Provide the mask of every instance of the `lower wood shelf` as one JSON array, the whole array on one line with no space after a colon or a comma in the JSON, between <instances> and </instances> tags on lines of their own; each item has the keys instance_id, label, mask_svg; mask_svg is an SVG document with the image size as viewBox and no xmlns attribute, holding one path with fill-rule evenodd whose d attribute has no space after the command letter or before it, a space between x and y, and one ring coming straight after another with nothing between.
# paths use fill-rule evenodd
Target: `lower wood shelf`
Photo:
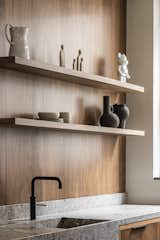
<instances>
[{"instance_id":1,"label":"lower wood shelf","mask_svg":"<svg viewBox=\"0 0 160 240\"><path fill-rule=\"evenodd\" d=\"M59 131L77 132L84 133L106 134L114 135L133 136L144 136L145 134L145 132L144 131L136 130L125 129L115 128L104 127L87 125L73 124L67 123L59 123L48 121L31 119L23 118L1 118L0 120L0 124L1 126L20 127L24 127L45 128L54 130Z\"/></svg>"}]
</instances>

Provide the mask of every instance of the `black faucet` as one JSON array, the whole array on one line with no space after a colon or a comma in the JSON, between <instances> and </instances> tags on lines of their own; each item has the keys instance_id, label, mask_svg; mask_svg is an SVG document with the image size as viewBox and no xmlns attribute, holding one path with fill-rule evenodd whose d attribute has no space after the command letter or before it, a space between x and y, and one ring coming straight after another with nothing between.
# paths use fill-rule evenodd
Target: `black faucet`
<instances>
[{"instance_id":1,"label":"black faucet","mask_svg":"<svg viewBox=\"0 0 160 240\"><path fill-rule=\"evenodd\" d=\"M62 189L62 184L61 180L57 177L43 176L37 176L33 178L31 182L31 190L30 205L30 219L32 220L36 219L36 204L35 189L35 181L38 180L53 180L57 181L59 185L59 189Z\"/></svg>"}]
</instances>

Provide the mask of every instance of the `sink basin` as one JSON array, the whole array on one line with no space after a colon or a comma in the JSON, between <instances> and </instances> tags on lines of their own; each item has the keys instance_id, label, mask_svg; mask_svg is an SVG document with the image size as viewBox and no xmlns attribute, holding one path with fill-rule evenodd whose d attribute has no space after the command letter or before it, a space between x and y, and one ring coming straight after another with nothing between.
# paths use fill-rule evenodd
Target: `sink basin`
<instances>
[{"instance_id":1,"label":"sink basin","mask_svg":"<svg viewBox=\"0 0 160 240\"><path fill-rule=\"evenodd\" d=\"M24 222L21 220L18 225L20 227L26 228L26 229L31 227L40 228L51 228L49 229L57 228L66 229L78 227L88 225L104 222L110 221L112 220L108 220L90 219L72 218L68 218L64 217L62 218L50 219L30 222L30 220L27 224L24 220ZM12 225L17 224L17 221L13 221L9 224Z\"/></svg>"},{"instance_id":2,"label":"sink basin","mask_svg":"<svg viewBox=\"0 0 160 240\"><path fill-rule=\"evenodd\" d=\"M87 225L98 223L108 221L110 220L102 220L86 219L70 218L61 218L58 224L57 223L57 228L64 228L64 229L77 227Z\"/></svg>"},{"instance_id":3,"label":"sink basin","mask_svg":"<svg viewBox=\"0 0 160 240\"><path fill-rule=\"evenodd\" d=\"M63 217L64 218L49 219L37 221L29 221L27 222L22 220L17 223L17 221L14 221L10 222L9 229L15 228L15 224L18 224L17 225L16 227L17 231L30 232L32 229L32 232L35 228L35 232L38 229L44 229L42 228L49 229L57 229L55 228L66 229L73 228L82 226L94 224L104 222L110 221L112 220L107 220L89 219L73 218L69 218Z\"/></svg>"}]
</instances>

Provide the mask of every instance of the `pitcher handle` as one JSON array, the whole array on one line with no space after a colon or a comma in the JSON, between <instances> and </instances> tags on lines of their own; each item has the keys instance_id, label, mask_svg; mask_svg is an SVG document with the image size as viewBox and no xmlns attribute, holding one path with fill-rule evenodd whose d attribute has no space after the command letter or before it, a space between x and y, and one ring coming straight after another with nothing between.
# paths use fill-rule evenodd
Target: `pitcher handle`
<instances>
[{"instance_id":1,"label":"pitcher handle","mask_svg":"<svg viewBox=\"0 0 160 240\"><path fill-rule=\"evenodd\" d=\"M15 43L11 41L8 36L8 27L12 27L12 25L10 24L6 24L5 27L5 36L7 40L9 43L9 44L13 44Z\"/></svg>"}]
</instances>

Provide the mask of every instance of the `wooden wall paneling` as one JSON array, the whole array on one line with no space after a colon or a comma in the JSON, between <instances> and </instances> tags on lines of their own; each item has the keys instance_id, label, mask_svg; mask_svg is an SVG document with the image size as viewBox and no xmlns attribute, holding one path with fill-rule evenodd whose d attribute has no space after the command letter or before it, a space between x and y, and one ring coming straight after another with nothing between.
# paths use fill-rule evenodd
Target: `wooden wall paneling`
<instances>
[{"instance_id":1,"label":"wooden wall paneling","mask_svg":"<svg viewBox=\"0 0 160 240\"><path fill-rule=\"evenodd\" d=\"M120 192L125 192L125 167L124 140L120 137L79 134L58 133L50 131L19 129L0 129L0 168L2 173L0 177L0 184L4 190L0 191L0 203L7 204L25 202L29 201L31 178L36 175L56 175L63 179L63 189L59 192L55 183L50 182L46 183L38 183L37 194L39 200L45 200L101 194ZM58 64L58 57L60 44L64 43L66 55L66 63L67 67L71 67L73 57L75 57L79 48L82 49L85 65L85 71L91 73L100 73L109 77L117 78L117 72L116 55L119 50L125 50L125 33L121 30L124 28L125 10L125 1L109 0L105 1L89 0L78 0L74 1L42 0L2 0L0 3L0 41L2 44L0 48L0 55L5 56L8 52L8 44L4 37L4 27L6 23L10 23L14 25L27 25L31 27L30 38L30 46L32 58L53 64ZM24 113L36 113L39 111L70 111L72 116L72 122L77 123L88 123L88 116L96 111L99 113L102 111L102 101L103 95L110 94L112 103L122 101L124 101L124 96L119 94L114 94L110 92L83 86L61 82L38 76L0 69L0 117L10 117Z\"/></svg>"}]
</instances>

